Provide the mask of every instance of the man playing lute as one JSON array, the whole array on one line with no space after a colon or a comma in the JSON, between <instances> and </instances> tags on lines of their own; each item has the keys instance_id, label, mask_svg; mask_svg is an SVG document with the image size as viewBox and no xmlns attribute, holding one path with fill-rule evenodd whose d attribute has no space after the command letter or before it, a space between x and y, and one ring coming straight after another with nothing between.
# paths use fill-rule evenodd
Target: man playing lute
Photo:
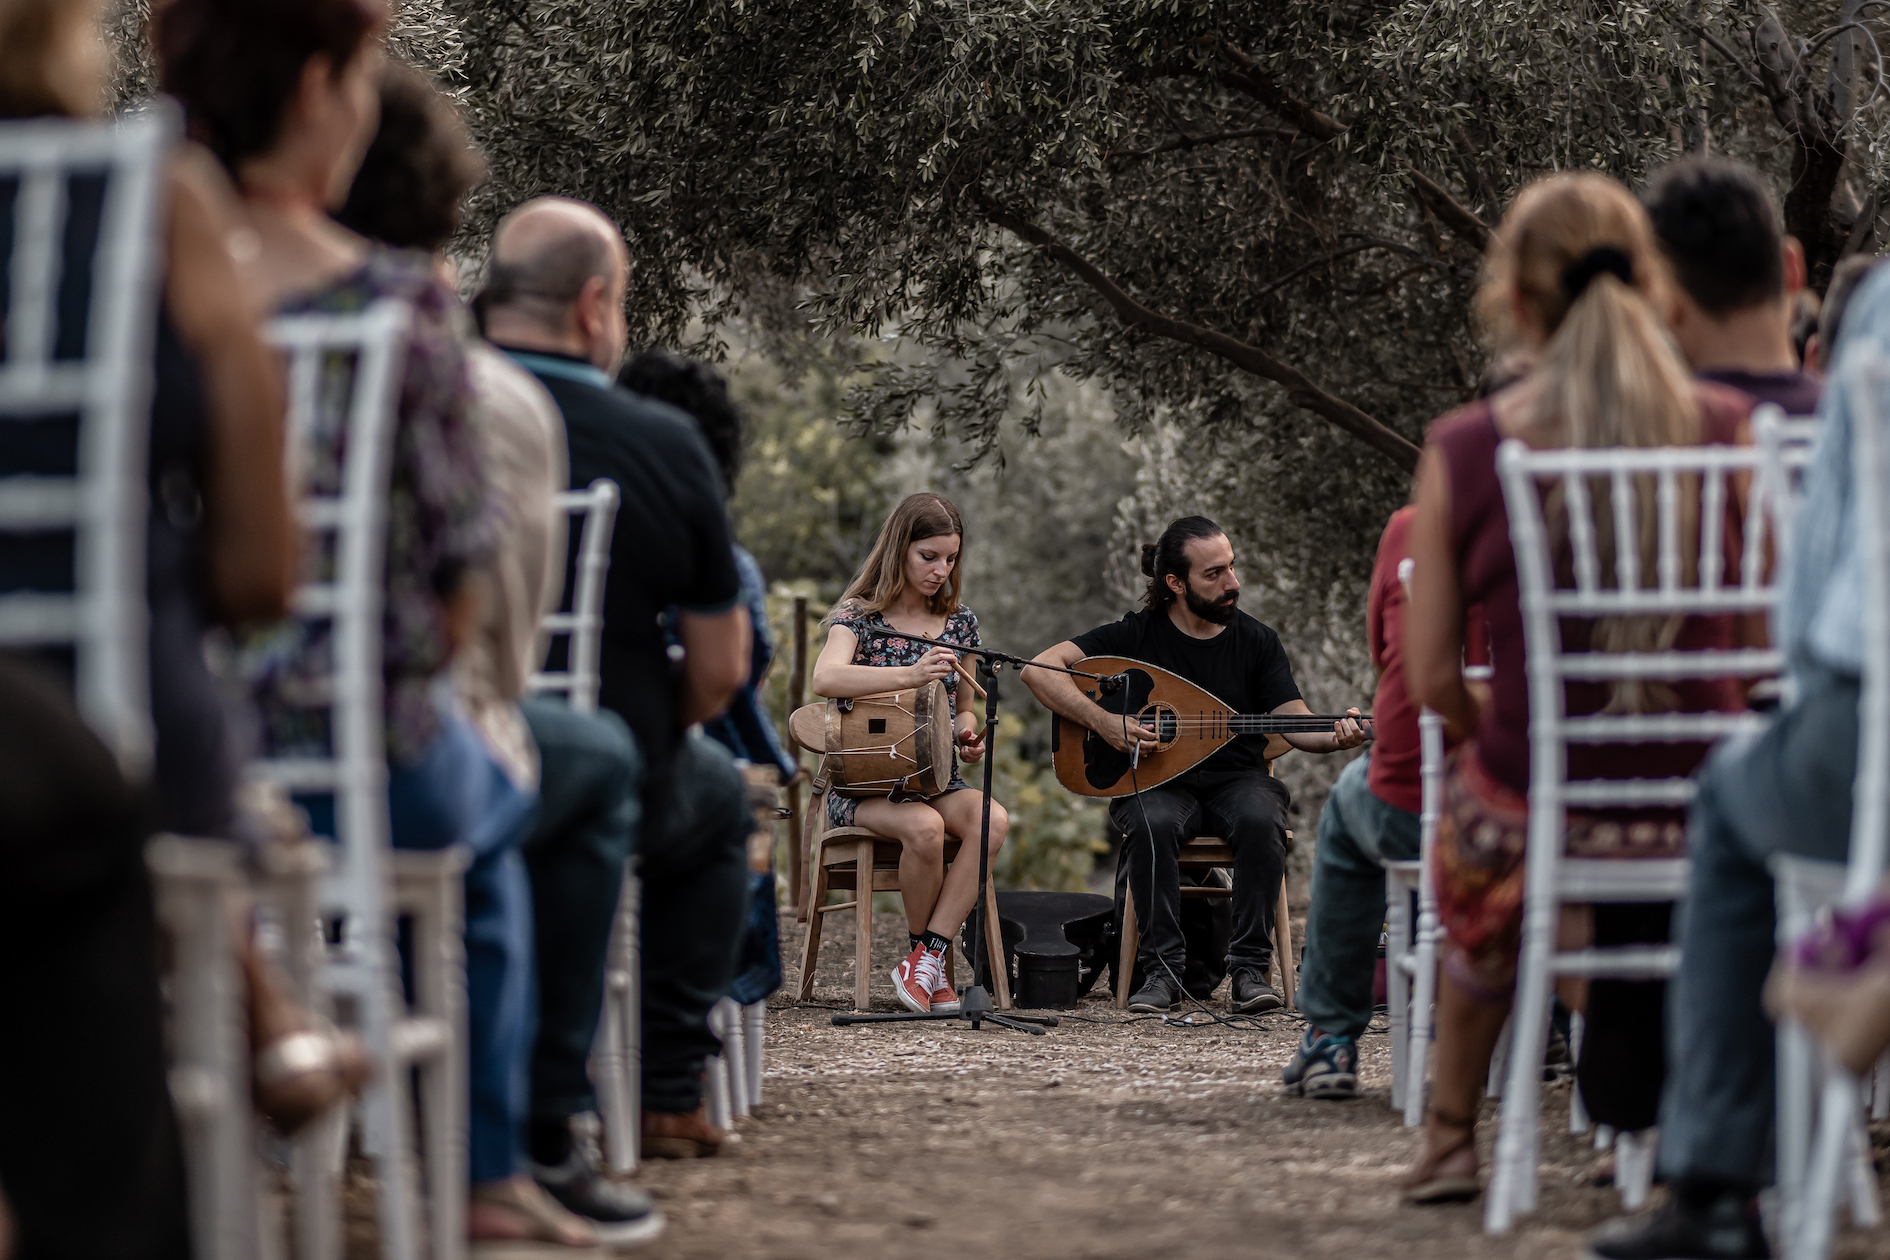
<instances>
[{"instance_id":1,"label":"man playing lute","mask_svg":"<svg viewBox=\"0 0 1890 1260\"><path fill-rule=\"evenodd\" d=\"M1227 957L1234 1012L1259 1013L1279 1008L1283 1000L1268 980L1273 948L1273 917L1284 873L1288 789L1270 773L1264 756L1266 736L1235 737L1193 768L1161 784L1113 800L1110 815L1123 836L1129 888L1141 929L1137 965L1145 980L1128 1003L1132 1012L1167 1012L1181 1000L1186 951L1180 920L1180 845L1198 836L1219 835L1234 851L1233 922ZM1090 656L1120 657L1159 666L1211 693L1237 714L1307 715L1312 712L1302 699L1276 632L1239 610L1234 550L1222 529L1203 516L1175 520L1143 553L1142 570L1150 579L1142 610L1052 647L1035 660L1065 669ZM1156 750L1156 730L1099 706L1067 673L1026 669L1021 676L1042 704L1065 719L1094 732L1115 749L1141 756ZM1328 732L1286 733L1282 737L1299 750L1322 754L1359 746L1367 736L1355 707Z\"/></svg>"}]
</instances>

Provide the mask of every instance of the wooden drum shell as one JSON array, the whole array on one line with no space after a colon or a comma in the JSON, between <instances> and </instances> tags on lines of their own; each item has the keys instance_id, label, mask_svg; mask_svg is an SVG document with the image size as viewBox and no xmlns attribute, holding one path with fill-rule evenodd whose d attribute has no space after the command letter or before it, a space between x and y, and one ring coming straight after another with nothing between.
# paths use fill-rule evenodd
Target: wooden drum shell
<instances>
[{"instance_id":1,"label":"wooden drum shell","mask_svg":"<svg viewBox=\"0 0 1890 1260\"><path fill-rule=\"evenodd\" d=\"M914 797L932 797L944 792L952 779L954 731L951 698L942 681L935 680L922 687L854 698L846 712L834 701L805 706L791 715L790 728L798 744L823 754L832 791L851 796L886 796L895 792Z\"/></svg>"}]
</instances>

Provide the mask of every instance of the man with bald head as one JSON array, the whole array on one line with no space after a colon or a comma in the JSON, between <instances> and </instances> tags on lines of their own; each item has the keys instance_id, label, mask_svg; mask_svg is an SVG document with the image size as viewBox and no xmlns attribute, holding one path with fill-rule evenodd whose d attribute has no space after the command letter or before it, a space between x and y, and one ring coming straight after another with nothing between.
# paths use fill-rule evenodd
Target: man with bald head
<instances>
[{"instance_id":1,"label":"man with bald head","mask_svg":"<svg viewBox=\"0 0 1890 1260\"><path fill-rule=\"evenodd\" d=\"M682 412L617 388L609 374L625 351L629 254L616 225L595 206L550 196L525 202L502 220L493 238L489 279L480 303L487 337L540 379L563 413L574 489L606 476L622 491L604 599L600 703L625 718L647 762L639 852L642 862L643 1152L657 1157L714 1154L724 1137L703 1116L700 1077L704 1058L720 1051L707 1023L708 1009L728 991L746 905L747 793L728 753L689 727L722 712L747 674L749 628L715 463L695 424ZM567 591L578 555L574 547L567 560ZM559 668L559 644L548 667Z\"/></svg>"}]
</instances>

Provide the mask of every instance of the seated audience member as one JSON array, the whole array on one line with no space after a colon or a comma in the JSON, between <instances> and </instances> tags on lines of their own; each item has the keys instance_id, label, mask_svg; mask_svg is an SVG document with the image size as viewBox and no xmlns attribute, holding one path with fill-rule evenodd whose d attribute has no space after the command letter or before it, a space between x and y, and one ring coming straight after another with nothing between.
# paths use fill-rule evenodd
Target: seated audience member
<instances>
[{"instance_id":1,"label":"seated audience member","mask_svg":"<svg viewBox=\"0 0 1890 1260\"><path fill-rule=\"evenodd\" d=\"M1748 416L1749 399L1726 387L1692 380L1661 323L1667 276L1646 213L1623 187L1601 175L1576 174L1543 179L1522 192L1491 239L1482 304L1486 318L1536 350L1534 370L1518 382L1435 423L1422 462L1410 546L1415 565L1412 603L1405 617L1405 673L1415 699L1442 714L1450 733L1468 740L1452 759L1434 850L1436 891L1446 938L1439 984L1434 1090L1423 1155L1402 1181L1407 1201L1430 1202L1474 1196L1480 1190L1474 1128L1492 1050L1509 1011L1518 960L1530 778L1529 703L1517 575L1495 455L1500 441L1517 437L1537 447L1671 446L1731 442ZM1569 813L1568 851L1592 856L1677 856L1684 829L1674 809ZM1744 707L1739 686L1718 680L1654 685L1631 681L1568 686L1567 713L1728 710ZM1670 641L1685 649L1737 644L1738 618L1701 615L1678 623L1563 620L1565 650L1642 650ZM1686 775L1705 752L1697 743L1572 748L1568 773L1576 779ZM1602 1010L1600 982L1590 996L1581 1072L1614 1056L1658 1055L1658 1022ZM1595 907L1593 938L1599 944L1665 938L1665 907ZM1471 692L1461 674L1466 608L1483 608L1495 672L1487 699ZM1584 1096L1617 1127L1640 1128L1652 1122L1653 1101L1613 1079L1614 1093L1597 1098L1584 1075ZM1657 521L1644 512L1635 544L1645 573L1654 572ZM1605 540L1601 568L1613 572L1612 540Z\"/></svg>"},{"instance_id":2,"label":"seated audience member","mask_svg":"<svg viewBox=\"0 0 1890 1260\"><path fill-rule=\"evenodd\" d=\"M1853 255L1840 261L1834 268L1821 306L1818 327L1807 347L1805 370L1821 377L1829 369L1828 350L1836 346L1850 302L1862 280L1872 271L1880 260L1874 255Z\"/></svg>"},{"instance_id":3,"label":"seated audience member","mask_svg":"<svg viewBox=\"0 0 1890 1260\"><path fill-rule=\"evenodd\" d=\"M468 1229L472 1238L542 1238L579 1246L595 1241L589 1226L547 1198L520 1168L526 1060L530 1050L531 906L520 845L535 799L513 783L441 687L455 650L472 636L478 591L467 575L488 557L491 542L460 308L426 256L373 246L328 217L344 197L375 127L386 10L375 0L171 0L155 17L161 84L184 104L190 129L235 176L258 253L251 271L263 308L285 314L353 313L384 297L404 301L413 314L399 388L386 516L382 661L389 805L394 846L423 850L465 844L474 856L465 881L471 1103ZM324 722L298 698L323 694L332 651L329 623L297 620L246 647L267 749L275 754L325 747ZM314 478L333 478L339 466L340 427L317 425L302 459ZM305 801L318 833L333 834L333 800L316 796Z\"/></svg>"},{"instance_id":4,"label":"seated audience member","mask_svg":"<svg viewBox=\"0 0 1890 1260\"><path fill-rule=\"evenodd\" d=\"M633 393L673 405L696 421L718 465L725 494L731 499L742 467L747 419L731 397L727 381L706 363L673 357L658 351L644 351L628 359L618 371L618 384ZM724 714L704 724L704 732L739 759L773 769L784 786L802 772L797 759L783 747L759 692L776 653L767 612L765 579L754 556L738 543L733 548L741 583L741 602L747 608L753 630L749 675ZM744 1006L762 1001L780 986L782 972L773 869L751 871L749 912L730 998Z\"/></svg>"},{"instance_id":5,"label":"seated audience member","mask_svg":"<svg viewBox=\"0 0 1890 1260\"><path fill-rule=\"evenodd\" d=\"M744 787L727 750L687 728L722 713L747 675L749 632L715 465L689 417L616 387L607 373L623 355L629 262L622 235L605 215L583 202L547 197L526 202L506 216L494 234L488 285L482 299L488 336L543 382L565 419L572 486L608 476L623 490L604 601L600 702L627 721L645 758L644 819L638 838L642 880L643 1152L660 1158L715 1154L725 1135L707 1120L702 1101L702 1063L720 1047L707 1022L709 1009L727 992L745 914L749 818ZM680 669L670 651L660 616L673 607Z\"/></svg>"},{"instance_id":6,"label":"seated audience member","mask_svg":"<svg viewBox=\"0 0 1890 1260\"><path fill-rule=\"evenodd\" d=\"M1673 1189L1666 1204L1648 1218L1602 1230L1589 1245L1602 1260L1636 1260L1673 1255L1722 1260L1770 1256L1754 1200L1771 1178L1771 1139L1774 1116L1774 1032L1760 1001L1775 942L1774 890L1767 859L1780 852L1843 862L1849 847L1864 633L1862 602L1866 587L1852 467L1852 429L1862 380L1846 381L1847 366L1862 352L1890 353L1890 281L1880 269L1857 287L1836 346L1835 373L1818 412L1823 423L1785 568L1774 632L1787 660L1793 698L1757 736L1724 741L1706 762L1689 818L1691 871L1679 974L1670 994L1668 1069L1662 1101L1658 1167Z\"/></svg>"},{"instance_id":7,"label":"seated audience member","mask_svg":"<svg viewBox=\"0 0 1890 1260\"><path fill-rule=\"evenodd\" d=\"M70 699L35 692L70 687L69 656L57 651L17 658L19 691L0 705L9 720L7 766L25 802L4 809L15 850L7 854L10 939L66 942L53 969L37 968L15 1003L18 1017L51 1034L13 1060L3 1078L36 1098L0 1096L0 1128L9 1140L0 1177L12 1193L26 1254L160 1255L182 1246L184 1206L163 1064L150 895L139 845L154 829L229 841L246 835L234 804L241 759L233 722L203 654L208 629L279 617L287 606L295 551L283 473L282 386L224 243L236 210L227 179L207 152L185 143L164 164L149 426L136 439L148 458L145 577L149 698L154 750L148 794L126 818L135 829L108 834L98 826L133 788L92 764L97 742L69 711ZM257 951L244 921L237 927L246 992L255 1105L280 1133L291 1133L349 1097L366 1075L358 1038L318 1029ZM102 117L108 64L96 0L4 0L0 8L0 119ZM101 1164L80 1205L47 1197L42 1170L70 1171L66 1143L102 1137L122 1150L146 1152L141 1170ZM64 425L12 418L0 452L0 476L64 471ZM13 589L64 587L74 575L31 539L9 534L0 540L0 585ZM66 241L90 247L105 225L98 183L81 175L67 209ZM59 296L60 328L85 328L92 304L124 300L101 287L63 284ZM72 847L69 867L31 865L31 847L54 839ZM101 1094L100 1048L125 1059ZM43 793L43 779L76 794L66 803ZM90 813L81 800L89 777L101 798ZM0 257L0 291L7 290L12 256ZM50 776L31 767L56 764L71 773Z\"/></svg>"},{"instance_id":8,"label":"seated audience member","mask_svg":"<svg viewBox=\"0 0 1890 1260\"><path fill-rule=\"evenodd\" d=\"M1293 1092L1316 1098L1345 1099L1356 1095L1357 1038L1367 1028L1373 1008L1373 962L1386 907L1383 861L1410 861L1419 857L1421 795L1418 708L1404 681L1402 629L1407 598L1397 570L1409 553L1408 534L1415 507L1406 505L1393 514L1381 536L1368 591L1368 645L1380 679L1372 706L1374 737L1372 745L1339 774L1320 816L1305 945L1298 978L1298 1006L1310 1024L1281 1078Z\"/></svg>"},{"instance_id":9,"label":"seated audience member","mask_svg":"<svg viewBox=\"0 0 1890 1260\"><path fill-rule=\"evenodd\" d=\"M455 691L497 763L520 792L538 792L538 813L522 849L531 881L537 991L528 1145L538 1183L564 1206L588 1220L601 1243L626 1244L656 1236L663 1220L646 1193L603 1177L594 1145L574 1143L572 1119L597 1109L587 1066L603 1003L608 947L627 861L634 851L642 768L632 735L615 713L579 714L561 700L523 699L529 677L545 657L542 616L556 606L568 523L554 498L567 487L565 429L555 404L535 378L486 343L474 342L467 349L496 542L491 557L474 571L484 596L478 623L454 662ZM483 166L452 103L415 69L390 61L382 73L378 130L337 219L346 227L383 244L438 254L458 229L461 198L483 175Z\"/></svg>"},{"instance_id":10,"label":"seated audience member","mask_svg":"<svg viewBox=\"0 0 1890 1260\"><path fill-rule=\"evenodd\" d=\"M1732 386L1763 402L1776 403L1789 415L1806 415L1816 409L1818 380L1802 369L1792 330L1805 280L1804 253L1795 238L1782 237L1770 197L1753 172L1744 166L1718 159L1688 158L1660 170L1643 200L1677 284L1670 321L1673 334L1690 366L1700 378Z\"/></svg>"},{"instance_id":11,"label":"seated audience member","mask_svg":"<svg viewBox=\"0 0 1890 1260\"><path fill-rule=\"evenodd\" d=\"M726 380L705 363L675 357L653 350L632 355L619 370L616 383L632 393L672 405L694 419L716 460L725 496L731 499L742 467L746 419L732 398ZM732 548L740 577L741 602L748 610L753 633L748 677L725 713L705 725L705 731L738 758L777 770L784 785L801 770L783 746L759 693L774 658L775 649L767 615L765 579L753 555L738 543Z\"/></svg>"}]
</instances>

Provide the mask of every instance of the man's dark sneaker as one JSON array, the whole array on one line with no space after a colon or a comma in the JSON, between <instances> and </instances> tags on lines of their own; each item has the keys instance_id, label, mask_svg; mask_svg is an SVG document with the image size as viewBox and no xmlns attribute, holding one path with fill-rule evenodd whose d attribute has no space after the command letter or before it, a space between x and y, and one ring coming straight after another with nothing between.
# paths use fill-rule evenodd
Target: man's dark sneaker
<instances>
[{"instance_id":1,"label":"man's dark sneaker","mask_svg":"<svg viewBox=\"0 0 1890 1260\"><path fill-rule=\"evenodd\" d=\"M1650 1215L1610 1222L1593 1233L1583 1254L1586 1260L1770 1260L1772 1254L1755 1209L1750 1202L1730 1194L1719 1196L1704 1208L1688 1208L1677 1197Z\"/></svg>"},{"instance_id":2,"label":"man's dark sneaker","mask_svg":"<svg viewBox=\"0 0 1890 1260\"><path fill-rule=\"evenodd\" d=\"M598 1171L595 1147L579 1142L565 1162L555 1167L531 1164L534 1180L558 1203L591 1225L600 1243L617 1247L655 1239L664 1229L664 1218L649 1195L637 1187L609 1180Z\"/></svg>"},{"instance_id":3,"label":"man's dark sneaker","mask_svg":"<svg viewBox=\"0 0 1890 1260\"><path fill-rule=\"evenodd\" d=\"M1267 982L1263 974L1253 969L1242 969L1235 972L1232 981L1231 1010L1238 1014L1258 1014L1280 1009L1284 1003L1276 988Z\"/></svg>"},{"instance_id":4,"label":"man's dark sneaker","mask_svg":"<svg viewBox=\"0 0 1890 1260\"><path fill-rule=\"evenodd\" d=\"M1560 1029L1551 1025L1546 1042L1542 1078L1545 1082L1556 1080L1563 1076L1572 1075L1575 1069L1569 1042Z\"/></svg>"},{"instance_id":5,"label":"man's dark sneaker","mask_svg":"<svg viewBox=\"0 0 1890 1260\"><path fill-rule=\"evenodd\" d=\"M1355 1038L1322 1032L1310 1027L1302 1038L1294 1057L1282 1071L1282 1080L1290 1092L1317 1099L1337 1100L1354 1098L1357 1094L1357 1049Z\"/></svg>"},{"instance_id":6,"label":"man's dark sneaker","mask_svg":"<svg viewBox=\"0 0 1890 1260\"><path fill-rule=\"evenodd\" d=\"M1137 1013L1169 1013L1180 1000L1180 995L1175 985L1166 976L1150 977L1145 985L1130 998L1127 1010Z\"/></svg>"}]
</instances>

